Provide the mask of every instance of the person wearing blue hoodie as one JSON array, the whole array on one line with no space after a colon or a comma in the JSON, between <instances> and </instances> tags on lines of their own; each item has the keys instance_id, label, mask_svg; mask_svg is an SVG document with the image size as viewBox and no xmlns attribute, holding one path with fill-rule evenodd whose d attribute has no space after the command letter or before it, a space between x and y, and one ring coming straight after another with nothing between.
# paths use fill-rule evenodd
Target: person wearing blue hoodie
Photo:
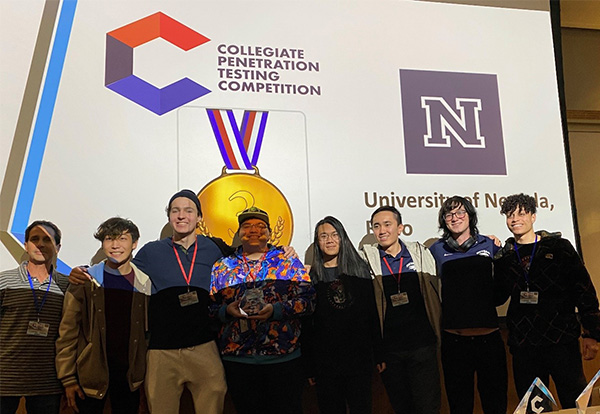
<instances>
[{"instance_id":1,"label":"person wearing blue hoodie","mask_svg":"<svg viewBox=\"0 0 600 414\"><path fill-rule=\"evenodd\" d=\"M101 241L106 260L87 269L91 279L80 285L71 284L65 296L62 319L59 329L59 337L56 343L56 366L58 377L64 386L68 404L75 412L102 414L108 394L110 398L112 412L137 414L140 400L139 389L144 380L146 368L147 297L151 294L151 283L148 276L131 263L132 253L137 246L140 232L134 223L124 218L114 217L102 223L93 237Z\"/></svg>"}]
</instances>

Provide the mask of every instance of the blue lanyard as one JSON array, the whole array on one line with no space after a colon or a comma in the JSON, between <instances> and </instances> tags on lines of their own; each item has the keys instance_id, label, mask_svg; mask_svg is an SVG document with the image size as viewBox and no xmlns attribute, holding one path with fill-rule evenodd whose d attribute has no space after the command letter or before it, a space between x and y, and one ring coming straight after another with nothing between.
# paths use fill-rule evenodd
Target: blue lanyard
<instances>
[{"instance_id":1,"label":"blue lanyard","mask_svg":"<svg viewBox=\"0 0 600 414\"><path fill-rule=\"evenodd\" d=\"M36 293L36 291L34 287L32 279L28 270L27 269L27 274L30 286L32 290L35 308L39 316L47 298L48 293L51 285L52 279L52 272L50 272L49 277L49 281L48 286L42 300L41 304L38 303L38 299Z\"/></svg>"},{"instance_id":2,"label":"blue lanyard","mask_svg":"<svg viewBox=\"0 0 600 414\"><path fill-rule=\"evenodd\" d=\"M523 269L523 271L526 281L527 290L529 291L529 271L525 269L531 269L531 266L536 248L537 243L538 239L538 236L536 235L533 248L527 268L521 266L521 258L518 249L517 243L515 242L514 246L517 257L519 262L519 266Z\"/></svg>"}]
</instances>

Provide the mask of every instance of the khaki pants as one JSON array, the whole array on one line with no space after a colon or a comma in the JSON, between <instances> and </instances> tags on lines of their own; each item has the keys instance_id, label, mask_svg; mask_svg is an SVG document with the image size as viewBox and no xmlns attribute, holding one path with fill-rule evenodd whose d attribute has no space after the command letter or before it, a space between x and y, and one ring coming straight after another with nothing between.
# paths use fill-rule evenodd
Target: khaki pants
<instances>
[{"instance_id":1,"label":"khaki pants","mask_svg":"<svg viewBox=\"0 0 600 414\"><path fill-rule=\"evenodd\" d=\"M147 354L146 392L149 409L152 414L179 414L180 398L184 388L187 387L191 394L194 402L195 412L199 414L219 414L223 412L224 397L227 390L224 371L215 341L188 348L160 350L150 349Z\"/></svg>"}]
</instances>

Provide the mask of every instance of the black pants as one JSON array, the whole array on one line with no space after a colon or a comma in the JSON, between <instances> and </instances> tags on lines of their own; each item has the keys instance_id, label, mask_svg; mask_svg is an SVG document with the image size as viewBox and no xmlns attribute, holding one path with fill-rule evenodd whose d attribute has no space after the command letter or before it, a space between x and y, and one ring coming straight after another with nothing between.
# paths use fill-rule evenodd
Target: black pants
<instances>
[{"instance_id":1,"label":"black pants","mask_svg":"<svg viewBox=\"0 0 600 414\"><path fill-rule=\"evenodd\" d=\"M316 376L316 387L319 410L321 414L362 414L372 414L372 371L365 374L335 377L325 376Z\"/></svg>"},{"instance_id":2,"label":"black pants","mask_svg":"<svg viewBox=\"0 0 600 414\"><path fill-rule=\"evenodd\" d=\"M551 376L555 384L562 408L576 408L575 401L586 385L579 345L579 341L573 341L566 344L562 344L545 347L511 347L511 353L513 357L513 369L515 384L518 395L521 399L535 378L539 377L546 386Z\"/></svg>"},{"instance_id":3,"label":"black pants","mask_svg":"<svg viewBox=\"0 0 600 414\"><path fill-rule=\"evenodd\" d=\"M58 414L60 409L61 394L49 394L51 395L25 396L26 408L28 414ZM2 396L0 399L0 414L13 414L17 411L21 397L19 396Z\"/></svg>"},{"instance_id":4,"label":"black pants","mask_svg":"<svg viewBox=\"0 0 600 414\"><path fill-rule=\"evenodd\" d=\"M507 387L508 379L505 347L499 330L486 335L476 336L461 336L442 331L442 361L446 390L451 414L472 414L474 403L474 378L477 374L477 385L484 414L505 414L507 409Z\"/></svg>"},{"instance_id":5,"label":"black pants","mask_svg":"<svg viewBox=\"0 0 600 414\"><path fill-rule=\"evenodd\" d=\"M233 362L224 360L223 365L225 369L228 391L238 414L302 414L302 395L304 384L304 377L300 357L290 361L270 364L253 364Z\"/></svg>"},{"instance_id":6,"label":"black pants","mask_svg":"<svg viewBox=\"0 0 600 414\"><path fill-rule=\"evenodd\" d=\"M140 397L139 389L131 393L125 374L120 375L111 375L109 379L109 387L107 393L104 398L98 399L87 396L83 401L77 397L77 404L80 414L102 414L103 412L107 397L110 399L111 411L114 414L137 414L139 409Z\"/></svg>"},{"instance_id":7,"label":"black pants","mask_svg":"<svg viewBox=\"0 0 600 414\"><path fill-rule=\"evenodd\" d=\"M388 353L384 356L387 368L381 375L387 393L395 413L400 414L408 413L413 414L439 414L441 402L440 377L437 356L437 345L433 344L410 351L400 351Z\"/></svg>"}]
</instances>

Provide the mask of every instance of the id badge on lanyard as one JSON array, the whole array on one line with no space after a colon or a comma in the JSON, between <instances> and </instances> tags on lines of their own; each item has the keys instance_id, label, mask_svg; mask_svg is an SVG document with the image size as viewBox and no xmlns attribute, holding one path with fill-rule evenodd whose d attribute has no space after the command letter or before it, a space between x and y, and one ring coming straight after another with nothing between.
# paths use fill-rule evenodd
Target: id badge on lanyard
<instances>
[{"instance_id":1,"label":"id badge on lanyard","mask_svg":"<svg viewBox=\"0 0 600 414\"><path fill-rule=\"evenodd\" d=\"M181 307L185 307L199 303L198 295L196 291L190 291L189 285L190 285L192 275L196 257L198 244L196 239L195 246L192 261L190 265L189 274L186 274L185 270L183 267L180 257L174 244L173 245L173 249L175 254L178 261L179 266L188 287L186 293L181 294L178 296L179 302Z\"/></svg>"},{"instance_id":2,"label":"id badge on lanyard","mask_svg":"<svg viewBox=\"0 0 600 414\"><path fill-rule=\"evenodd\" d=\"M538 304L539 296L539 292L535 291L521 291L520 294L520 303L523 304L527 304L536 305Z\"/></svg>"},{"instance_id":3,"label":"id badge on lanyard","mask_svg":"<svg viewBox=\"0 0 600 414\"><path fill-rule=\"evenodd\" d=\"M400 265L398 271L398 278L395 277L390 265L387 261L385 257L383 257L383 260L390 273L392 277L396 278L397 284L397 288L398 290L396 294L390 295L391 304L394 307L405 305L409 303L409 300L407 292L401 292L400 286L401 274L403 266L403 262L404 258L402 256L400 259Z\"/></svg>"},{"instance_id":4,"label":"id badge on lanyard","mask_svg":"<svg viewBox=\"0 0 600 414\"><path fill-rule=\"evenodd\" d=\"M49 324L47 323L40 322L40 314L46 301L48 293L50 289L52 281L52 272L50 272L48 286L44 295L41 303L38 303L38 299L36 293L30 273L27 271L28 280L33 294L34 304L37 314L37 321L28 321L28 327L26 333L28 335L42 337L47 337L49 332Z\"/></svg>"},{"instance_id":5,"label":"id badge on lanyard","mask_svg":"<svg viewBox=\"0 0 600 414\"><path fill-rule=\"evenodd\" d=\"M530 305L537 305L539 301L539 291L529 291L529 271L531 267L538 239L538 236L536 235L533 248L531 254L529 264L527 269L523 268L521 264L521 259L516 242L514 246L517 257L524 274L526 282L526 290L520 291L519 300L519 304Z\"/></svg>"}]
</instances>

